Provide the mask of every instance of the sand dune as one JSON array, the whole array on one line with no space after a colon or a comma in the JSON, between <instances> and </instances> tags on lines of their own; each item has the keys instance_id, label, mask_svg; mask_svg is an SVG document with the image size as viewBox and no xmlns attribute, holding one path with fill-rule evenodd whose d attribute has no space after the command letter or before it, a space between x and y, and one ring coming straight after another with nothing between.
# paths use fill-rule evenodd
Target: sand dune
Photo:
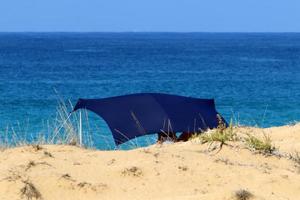
<instances>
[{"instance_id":1,"label":"sand dune","mask_svg":"<svg viewBox=\"0 0 300 200\"><path fill-rule=\"evenodd\" d=\"M204 199L218 200L237 199L236 192L240 190L245 190L252 194L250 199L282 200L295 200L300 199L300 167L295 161L288 158L288 154L294 154L298 149L300 153L300 124L292 126L287 126L264 129L252 128L237 128L239 136L246 132L256 135L260 135L264 132L270 135L275 146L279 149L278 154L286 156L282 157L273 155L269 156L255 153L246 148L245 144L241 142L234 142L224 146L220 152L208 151L208 144L201 144L195 140L183 143L158 145L127 151L100 151L84 149L78 147L70 146L44 145L40 148L33 146L20 147L2 150L0 154L0 200L27 199L42 199L46 200L61 199L67 200L86 199L166 199Z\"/></svg>"}]
</instances>

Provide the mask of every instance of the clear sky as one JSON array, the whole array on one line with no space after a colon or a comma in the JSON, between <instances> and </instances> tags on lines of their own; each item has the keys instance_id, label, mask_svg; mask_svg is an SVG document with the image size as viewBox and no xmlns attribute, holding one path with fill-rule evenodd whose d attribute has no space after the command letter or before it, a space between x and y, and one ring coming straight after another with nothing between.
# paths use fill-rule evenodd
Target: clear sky
<instances>
[{"instance_id":1,"label":"clear sky","mask_svg":"<svg viewBox=\"0 0 300 200\"><path fill-rule=\"evenodd\" d=\"M199 32L300 32L300 0L0 0L0 31L104 31L115 32L132 31L136 31Z\"/></svg>"}]
</instances>

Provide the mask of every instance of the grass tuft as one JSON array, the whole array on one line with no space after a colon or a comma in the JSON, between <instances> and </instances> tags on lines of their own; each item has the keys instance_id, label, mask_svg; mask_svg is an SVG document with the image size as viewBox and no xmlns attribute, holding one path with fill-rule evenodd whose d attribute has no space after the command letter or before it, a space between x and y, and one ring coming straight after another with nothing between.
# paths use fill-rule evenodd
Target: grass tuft
<instances>
[{"instance_id":1,"label":"grass tuft","mask_svg":"<svg viewBox=\"0 0 300 200\"><path fill-rule=\"evenodd\" d=\"M25 183L24 187L21 188L20 193L21 191L21 196L22 198L26 198L28 200L37 199L35 200L42 199L41 193L37 190L37 189L31 182L27 181L23 181L24 185Z\"/></svg>"},{"instance_id":2,"label":"grass tuft","mask_svg":"<svg viewBox=\"0 0 300 200\"><path fill-rule=\"evenodd\" d=\"M27 128L24 128L19 122L17 127L7 127L4 131L0 130L0 150L4 150L11 147L21 146L25 146L30 145L35 152L37 152L43 149L42 145L56 144L61 145L83 146L86 147L93 147L93 142L91 138L89 131L84 131L82 140L83 144L80 144L79 133L79 119L76 113L69 114L72 109L73 111L73 106L71 102L67 103L62 99L58 99L58 104L57 108L56 115L53 120L48 121L47 119L47 123L39 133L33 135L27 131ZM87 115L86 113L86 120L89 124ZM24 126L28 128L28 125Z\"/></svg>"},{"instance_id":3,"label":"grass tuft","mask_svg":"<svg viewBox=\"0 0 300 200\"><path fill-rule=\"evenodd\" d=\"M254 195L248 191L244 189L241 189L235 192L235 196L234 194L236 200L247 200L251 199Z\"/></svg>"},{"instance_id":4,"label":"grass tuft","mask_svg":"<svg viewBox=\"0 0 300 200\"><path fill-rule=\"evenodd\" d=\"M248 134L246 135L249 137L245 138L246 145L250 148L250 149L259 153L266 154L273 154L273 152L277 149L272 145L272 141L269 135L264 134L264 135L263 139L260 139L252 135Z\"/></svg>"},{"instance_id":5,"label":"grass tuft","mask_svg":"<svg viewBox=\"0 0 300 200\"><path fill-rule=\"evenodd\" d=\"M201 134L198 136L202 144L207 143L211 144L216 142L220 143L220 149L221 149L223 145L227 145L229 141L235 141L237 140L237 136L233 128L232 121L230 123L229 127L226 127L226 125L223 121L219 115L218 116L219 124L217 128L217 129L211 131L203 134Z\"/></svg>"}]
</instances>

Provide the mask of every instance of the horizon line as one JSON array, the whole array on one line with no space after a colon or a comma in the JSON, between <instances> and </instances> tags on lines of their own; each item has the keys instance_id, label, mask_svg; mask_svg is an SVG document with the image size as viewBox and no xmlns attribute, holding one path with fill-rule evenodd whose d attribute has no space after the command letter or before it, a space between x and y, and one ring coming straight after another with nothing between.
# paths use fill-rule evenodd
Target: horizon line
<instances>
[{"instance_id":1,"label":"horizon line","mask_svg":"<svg viewBox=\"0 0 300 200\"><path fill-rule=\"evenodd\" d=\"M184 34L195 33L213 33L211 34L220 33L249 33L247 34L256 33L272 33L276 34L285 33L300 33L300 31L0 31L0 33L180 33Z\"/></svg>"}]
</instances>

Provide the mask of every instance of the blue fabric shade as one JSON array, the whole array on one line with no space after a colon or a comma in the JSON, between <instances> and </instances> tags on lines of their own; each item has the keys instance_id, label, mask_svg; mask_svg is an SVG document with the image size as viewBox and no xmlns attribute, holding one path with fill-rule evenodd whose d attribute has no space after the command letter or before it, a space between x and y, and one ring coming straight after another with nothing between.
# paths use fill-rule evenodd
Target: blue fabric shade
<instances>
[{"instance_id":1,"label":"blue fabric shade","mask_svg":"<svg viewBox=\"0 0 300 200\"><path fill-rule=\"evenodd\" d=\"M201 99L181 96L157 93L141 93L139 94L135 94L99 99L79 99L73 111L80 109L87 109L102 117L108 125L112 133L116 145L121 144L133 138L149 134L157 133L163 131L181 132L185 131L189 132L205 130L209 128L216 128L218 125L217 113L213 99Z\"/></svg>"}]
</instances>

